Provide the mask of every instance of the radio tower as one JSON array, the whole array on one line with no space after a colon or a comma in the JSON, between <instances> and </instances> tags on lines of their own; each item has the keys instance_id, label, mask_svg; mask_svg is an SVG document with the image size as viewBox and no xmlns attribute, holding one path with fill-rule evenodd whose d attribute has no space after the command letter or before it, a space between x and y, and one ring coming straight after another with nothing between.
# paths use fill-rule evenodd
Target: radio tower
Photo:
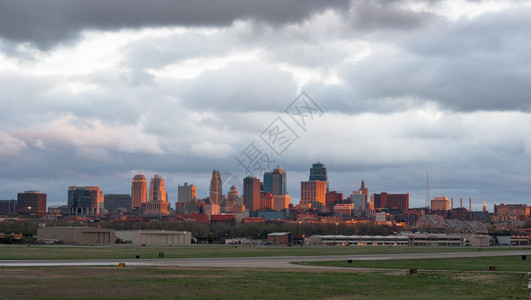
<instances>
[{"instance_id":1,"label":"radio tower","mask_svg":"<svg viewBox=\"0 0 531 300\"><path fill-rule=\"evenodd\" d=\"M425 204L425 208L429 208L430 195L429 194L429 175L428 170L427 168L426 177L426 189Z\"/></svg>"}]
</instances>

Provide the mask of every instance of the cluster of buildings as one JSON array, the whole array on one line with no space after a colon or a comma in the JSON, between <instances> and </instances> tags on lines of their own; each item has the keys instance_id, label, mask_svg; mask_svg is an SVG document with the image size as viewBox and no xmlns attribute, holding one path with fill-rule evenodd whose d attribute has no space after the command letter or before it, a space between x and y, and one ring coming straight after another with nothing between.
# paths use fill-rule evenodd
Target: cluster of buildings
<instances>
[{"instance_id":1,"label":"cluster of buildings","mask_svg":"<svg viewBox=\"0 0 531 300\"><path fill-rule=\"evenodd\" d=\"M75 216L95 218L110 217L117 219L149 218L164 219L173 219L192 222L225 222L234 224L240 222L261 222L271 220L322 222L369 221L396 226L414 225L425 215L437 215L444 219L454 219L463 222L479 222L528 220L531 208L524 204L503 204L494 206L494 214L488 214L485 203L482 211L472 211L471 206L473 200L469 199L469 209L465 208L461 198L459 207L454 207L454 200L442 196L431 199L431 207L409 208L409 193L390 193L384 192L371 194L364 182L348 196L340 191L330 191L326 166L318 161L311 166L308 181L300 181L300 203L291 204L291 198L287 191L287 173L279 166L272 170L264 172L263 179L248 175L242 181L228 187L228 191L223 191L223 180L219 170L214 170L211 177L208 197L201 199L197 197L197 186L186 183L178 186L178 198L172 210L163 178L157 174L148 181L143 174L134 175L131 185L131 192L126 194L104 194L98 186L72 186L68 188L67 205L49 207L47 212L46 195L35 190L17 194L17 200L0 200L0 216Z\"/></svg>"}]
</instances>

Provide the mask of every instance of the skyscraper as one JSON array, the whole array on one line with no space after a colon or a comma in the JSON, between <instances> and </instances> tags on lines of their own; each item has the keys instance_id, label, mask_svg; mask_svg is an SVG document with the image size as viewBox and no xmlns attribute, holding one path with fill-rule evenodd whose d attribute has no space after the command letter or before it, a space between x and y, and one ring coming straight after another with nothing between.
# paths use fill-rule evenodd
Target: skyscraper
<instances>
[{"instance_id":1,"label":"skyscraper","mask_svg":"<svg viewBox=\"0 0 531 300\"><path fill-rule=\"evenodd\" d=\"M212 204L220 205L223 199L222 187L222 183L221 176L219 170L213 170L210 185L210 200Z\"/></svg>"},{"instance_id":2,"label":"skyscraper","mask_svg":"<svg viewBox=\"0 0 531 300\"><path fill-rule=\"evenodd\" d=\"M149 191L149 200L143 204L144 210L144 216L149 217L159 217L169 214L169 202L167 202L167 194L166 192L163 178L159 175L155 174L151 180Z\"/></svg>"},{"instance_id":3,"label":"skyscraper","mask_svg":"<svg viewBox=\"0 0 531 300\"><path fill-rule=\"evenodd\" d=\"M158 174L155 174L153 178L151 180L149 191L149 201L159 201L166 202L167 200L167 194L166 192L163 178Z\"/></svg>"},{"instance_id":4,"label":"skyscraper","mask_svg":"<svg viewBox=\"0 0 531 300\"><path fill-rule=\"evenodd\" d=\"M317 180L315 181L305 181L301 182L301 197L300 204L306 203L310 203L312 208L319 210L326 210L326 182Z\"/></svg>"},{"instance_id":5,"label":"skyscraper","mask_svg":"<svg viewBox=\"0 0 531 300\"><path fill-rule=\"evenodd\" d=\"M140 174L134 176L132 183L131 191L132 203L132 208L139 208L143 205L142 204L146 202L147 192L147 183L144 175Z\"/></svg>"},{"instance_id":6,"label":"skyscraper","mask_svg":"<svg viewBox=\"0 0 531 300\"><path fill-rule=\"evenodd\" d=\"M367 210L369 202L369 189L365 187L365 185L364 180L362 180L360 189L356 191L354 191L351 195L351 201L354 205L354 209L357 211L363 211Z\"/></svg>"},{"instance_id":7,"label":"skyscraper","mask_svg":"<svg viewBox=\"0 0 531 300\"><path fill-rule=\"evenodd\" d=\"M197 190L196 186L192 185L188 185L185 181L184 185L178 185L178 202L184 203L189 202L196 199L197 197Z\"/></svg>"},{"instance_id":8,"label":"skyscraper","mask_svg":"<svg viewBox=\"0 0 531 300\"><path fill-rule=\"evenodd\" d=\"M257 177L246 176L243 181L244 186L243 197L244 204L247 209L249 209L250 214L260 209L260 181Z\"/></svg>"},{"instance_id":9,"label":"skyscraper","mask_svg":"<svg viewBox=\"0 0 531 300\"><path fill-rule=\"evenodd\" d=\"M18 193L17 198L17 210L19 215L27 215L42 216L46 214L46 206L47 194L36 191L26 191L23 193Z\"/></svg>"},{"instance_id":10,"label":"skyscraper","mask_svg":"<svg viewBox=\"0 0 531 300\"><path fill-rule=\"evenodd\" d=\"M102 212L104 208L104 195L99 186L70 186L68 192L68 203L69 213L75 215L95 215Z\"/></svg>"},{"instance_id":11,"label":"skyscraper","mask_svg":"<svg viewBox=\"0 0 531 300\"><path fill-rule=\"evenodd\" d=\"M272 194L273 195L286 195L286 188L287 176L285 171L278 166L272 171L268 171L264 172L264 177L263 175L264 183L264 191Z\"/></svg>"},{"instance_id":12,"label":"skyscraper","mask_svg":"<svg viewBox=\"0 0 531 300\"><path fill-rule=\"evenodd\" d=\"M327 170L324 164L318 162L313 164L311 170L310 168L310 172L309 181L322 181L326 182L326 190L327 192L329 187L328 185Z\"/></svg>"}]
</instances>

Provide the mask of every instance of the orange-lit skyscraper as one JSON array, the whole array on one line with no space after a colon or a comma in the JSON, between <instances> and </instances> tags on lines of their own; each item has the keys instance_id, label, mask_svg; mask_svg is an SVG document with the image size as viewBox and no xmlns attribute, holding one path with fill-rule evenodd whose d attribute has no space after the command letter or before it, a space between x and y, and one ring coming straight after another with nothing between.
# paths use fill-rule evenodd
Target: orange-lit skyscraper
<instances>
[{"instance_id":1,"label":"orange-lit skyscraper","mask_svg":"<svg viewBox=\"0 0 531 300\"><path fill-rule=\"evenodd\" d=\"M243 181L244 186L243 197L244 206L248 209L251 215L253 214L251 213L260 210L260 181L257 177L246 176Z\"/></svg>"},{"instance_id":2,"label":"orange-lit skyscraper","mask_svg":"<svg viewBox=\"0 0 531 300\"><path fill-rule=\"evenodd\" d=\"M166 192L163 178L159 175L155 174L151 180L149 192L149 201L159 201L166 202L167 200L167 194Z\"/></svg>"},{"instance_id":3,"label":"orange-lit skyscraper","mask_svg":"<svg viewBox=\"0 0 531 300\"><path fill-rule=\"evenodd\" d=\"M306 203L310 203L312 208L319 210L326 210L326 200L327 186L327 182L323 181L302 181L301 184L301 197L300 202L301 204Z\"/></svg>"},{"instance_id":4,"label":"orange-lit skyscraper","mask_svg":"<svg viewBox=\"0 0 531 300\"><path fill-rule=\"evenodd\" d=\"M222 187L222 183L221 176L219 170L215 170L212 172L212 176L210 184L210 195L209 193L211 203L218 205L222 202L223 198Z\"/></svg>"},{"instance_id":5,"label":"orange-lit skyscraper","mask_svg":"<svg viewBox=\"0 0 531 300\"><path fill-rule=\"evenodd\" d=\"M151 180L149 191L149 201L143 204L144 208L144 216L151 217L155 217L164 215L169 214L169 202L167 202L167 195L163 179L159 174L155 174Z\"/></svg>"},{"instance_id":6,"label":"orange-lit skyscraper","mask_svg":"<svg viewBox=\"0 0 531 300\"><path fill-rule=\"evenodd\" d=\"M147 183L144 175L140 174L134 176L132 183L131 191L132 203L132 208L139 208L143 205L142 204L146 202L147 192Z\"/></svg>"}]
</instances>

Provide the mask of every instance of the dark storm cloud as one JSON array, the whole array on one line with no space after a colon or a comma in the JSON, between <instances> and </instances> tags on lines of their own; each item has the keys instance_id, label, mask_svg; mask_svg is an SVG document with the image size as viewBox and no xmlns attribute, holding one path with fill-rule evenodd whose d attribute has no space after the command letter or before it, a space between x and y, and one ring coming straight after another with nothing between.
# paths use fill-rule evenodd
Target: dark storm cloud
<instances>
[{"instance_id":1,"label":"dark storm cloud","mask_svg":"<svg viewBox=\"0 0 531 300\"><path fill-rule=\"evenodd\" d=\"M359 31L388 30L408 30L420 27L431 21L439 19L435 14L424 12L416 12L409 9L404 6L402 1L356 1L352 9L352 23L355 29Z\"/></svg>"},{"instance_id":2,"label":"dark storm cloud","mask_svg":"<svg viewBox=\"0 0 531 300\"><path fill-rule=\"evenodd\" d=\"M79 32L86 29L105 30L113 30L123 28L132 28L181 25L186 26L226 26L239 19L252 19L274 24L281 24L301 21L313 13L329 8L344 10L348 7L350 1L308 1L296 0L288 1L276 0L272 1L250 0L228 0L210 1L182 0L178 1L164 0L143 1L139 0L95 0L91 1L69 0L55 0L45 1L31 0L7 1L1 0L0 5L0 35L8 39L19 42L32 42L42 48L53 46L55 43L75 37Z\"/></svg>"}]
</instances>

